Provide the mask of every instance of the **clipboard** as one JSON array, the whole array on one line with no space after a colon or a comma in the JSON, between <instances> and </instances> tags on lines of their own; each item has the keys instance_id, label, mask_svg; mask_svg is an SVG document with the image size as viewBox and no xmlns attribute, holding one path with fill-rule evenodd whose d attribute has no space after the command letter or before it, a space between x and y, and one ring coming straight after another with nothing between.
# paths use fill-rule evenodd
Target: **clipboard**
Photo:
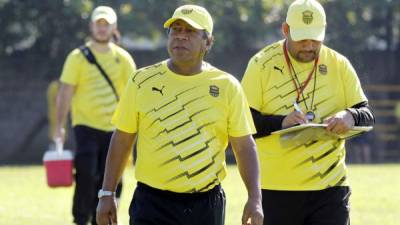
<instances>
[{"instance_id":1,"label":"clipboard","mask_svg":"<svg viewBox=\"0 0 400 225\"><path fill-rule=\"evenodd\" d=\"M290 147L300 145L312 141L328 140L341 139L348 139L353 137L358 136L373 129L373 126L358 126L354 127L346 133L342 134L336 134L326 131L327 124L307 123L308 124L303 124L276 131L271 133L271 135L279 135L280 142L283 147Z\"/></svg>"},{"instance_id":2,"label":"clipboard","mask_svg":"<svg viewBox=\"0 0 400 225\"><path fill-rule=\"evenodd\" d=\"M325 129L327 126L327 124L311 123L305 123L307 124L303 124L294 126L284 129L273 132L271 134L283 135L298 131L304 130L307 129L316 129L317 131L326 132ZM373 129L373 127L371 126L355 126L347 132L343 134L337 135L338 138L345 139L364 133L369 131Z\"/></svg>"}]
</instances>

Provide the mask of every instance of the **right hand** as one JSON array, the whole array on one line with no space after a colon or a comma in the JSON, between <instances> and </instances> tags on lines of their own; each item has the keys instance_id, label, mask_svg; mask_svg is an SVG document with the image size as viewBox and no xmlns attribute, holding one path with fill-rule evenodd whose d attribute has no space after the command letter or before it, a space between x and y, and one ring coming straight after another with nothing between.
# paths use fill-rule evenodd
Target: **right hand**
<instances>
[{"instance_id":1,"label":"right hand","mask_svg":"<svg viewBox=\"0 0 400 225\"><path fill-rule=\"evenodd\" d=\"M304 113L296 111L293 111L293 112L287 115L282 122L282 128L286 128L291 127L298 124L303 124L307 123L307 119Z\"/></svg>"},{"instance_id":2,"label":"right hand","mask_svg":"<svg viewBox=\"0 0 400 225\"><path fill-rule=\"evenodd\" d=\"M99 199L99 200L96 211L96 221L98 225L116 225L118 224L117 219L117 207L116 198L113 196L107 196Z\"/></svg>"},{"instance_id":3,"label":"right hand","mask_svg":"<svg viewBox=\"0 0 400 225\"><path fill-rule=\"evenodd\" d=\"M53 137L53 141L56 143L57 140L61 140L62 145L65 141L65 129L63 128L56 128L54 131Z\"/></svg>"}]
</instances>

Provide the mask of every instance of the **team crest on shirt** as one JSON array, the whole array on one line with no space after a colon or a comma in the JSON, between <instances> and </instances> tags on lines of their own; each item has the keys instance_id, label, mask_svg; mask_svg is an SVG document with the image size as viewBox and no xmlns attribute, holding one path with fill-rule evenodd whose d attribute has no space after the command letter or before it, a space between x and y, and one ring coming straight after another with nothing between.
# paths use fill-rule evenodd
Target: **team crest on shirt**
<instances>
[{"instance_id":1,"label":"team crest on shirt","mask_svg":"<svg viewBox=\"0 0 400 225\"><path fill-rule=\"evenodd\" d=\"M120 59L117 57L116 56L115 61L118 65L120 63Z\"/></svg>"},{"instance_id":2,"label":"team crest on shirt","mask_svg":"<svg viewBox=\"0 0 400 225\"><path fill-rule=\"evenodd\" d=\"M328 72L327 66L324 64L320 64L318 67L319 71L321 75L326 75Z\"/></svg>"},{"instance_id":3,"label":"team crest on shirt","mask_svg":"<svg viewBox=\"0 0 400 225\"><path fill-rule=\"evenodd\" d=\"M183 9L181 10L182 14L186 14L185 15L189 14L193 12L193 9Z\"/></svg>"},{"instance_id":4,"label":"team crest on shirt","mask_svg":"<svg viewBox=\"0 0 400 225\"><path fill-rule=\"evenodd\" d=\"M209 88L209 94L214 97L218 97L219 95L219 87L215 85L210 85Z\"/></svg>"},{"instance_id":5,"label":"team crest on shirt","mask_svg":"<svg viewBox=\"0 0 400 225\"><path fill-rule=\"evenodd\" d=\"M313 20L313 12L308 10L305 11L301 14L303 14L303 18L302 19L305 24L311 24Z\"/></svg>"}]
</instances>

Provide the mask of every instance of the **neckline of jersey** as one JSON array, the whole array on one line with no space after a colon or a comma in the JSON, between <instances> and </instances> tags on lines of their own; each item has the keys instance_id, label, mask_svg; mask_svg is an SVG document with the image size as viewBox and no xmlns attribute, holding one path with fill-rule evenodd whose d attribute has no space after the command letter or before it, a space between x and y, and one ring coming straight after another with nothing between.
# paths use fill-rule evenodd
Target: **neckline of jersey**
<instances>
[{"instance_id":1,"label":"neckline of jersey","mask_svg":"<svg viewBox=\"0 0 400 225\"><path fill-rule=\"evenodd\" d=\"M190 80L194 80L203 79L209 75L210 67L211 67L208 63L204 62L203 61L203 65L205 69L199 73L191 75L184 75L176 73L169 69L168 64L167 65L168 60L164 60L162 63L163 67L165 67L166 70L168 75L176 79L182 80L186 80L186 81Z\"/></svg>"}]
</instances>

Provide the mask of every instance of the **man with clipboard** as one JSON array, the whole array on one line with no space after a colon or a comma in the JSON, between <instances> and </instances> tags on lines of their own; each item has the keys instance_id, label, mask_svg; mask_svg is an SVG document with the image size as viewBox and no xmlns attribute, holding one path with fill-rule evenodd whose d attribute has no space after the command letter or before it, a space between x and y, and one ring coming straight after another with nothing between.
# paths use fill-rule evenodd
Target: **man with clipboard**
<instances>
[{"instance_id":1,"label":"man with clipboard","mask_svg":"<svg viewBox=\"0 0 400 225\"><path fill-rule=\"evenodd\" d=\"M296 0L290 5L286 20L282 25L282 32L285 39L265 47L251 59L242 81L257 129L256 139L261 167L261 180L264 216L264 225L309 225L313 224L334 225L349 225L349 209L348 200L351 193L346 173L344 139L339 137L335 138L312 139L289 146L282 145L279 135L270 133L297 125L310 123L325 124L325 130L334 136L344 134L356 126L370 126L374 124L374 117L355 71L348 59L323 44L326 26L326 16L322 5L314 0Z\"/></svg>"}]
</instances>

